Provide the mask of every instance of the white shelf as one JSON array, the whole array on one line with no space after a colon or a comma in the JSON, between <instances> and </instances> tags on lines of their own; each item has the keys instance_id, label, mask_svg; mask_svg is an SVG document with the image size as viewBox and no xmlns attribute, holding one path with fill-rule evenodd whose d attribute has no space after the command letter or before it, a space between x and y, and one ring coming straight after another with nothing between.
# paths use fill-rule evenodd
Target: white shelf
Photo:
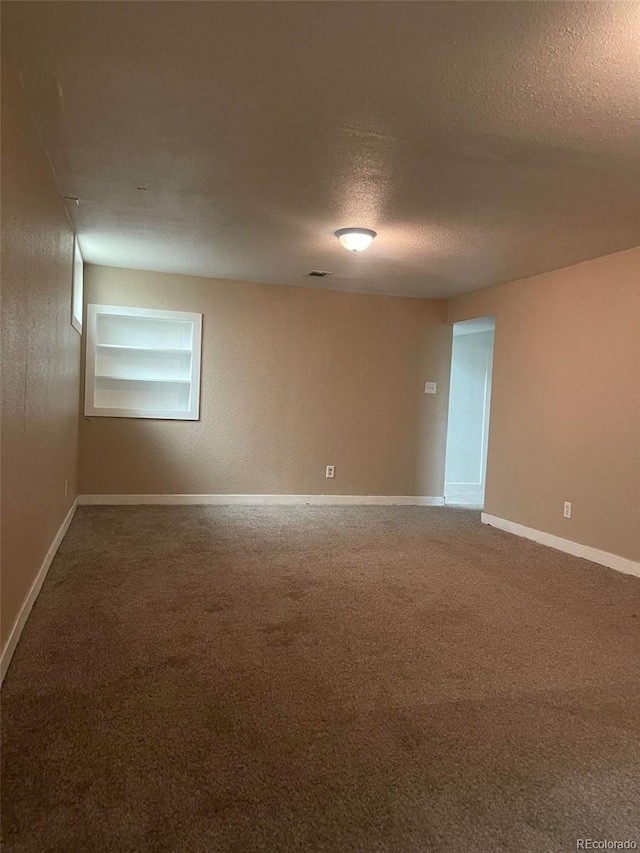
<instances>
[{"instance_id":1,"label":"white shelf","mask_svg":"<svg viewBox=\"0 0 640 853\"><path fill-rule=\"evenodd\" d=\"M95 379L105 379L126 382L150 382L168 384L176 383L179 384L191 384L191 379L180 379L156 377L128 377L105 374L95 374Z\"/></svg>"},{"instance_id":2,"label":"white shelf","mask_svg":"<svg viewBox=\"0 0 640 853\"><path fill-rule=\"evenodd\" d=\"M87 305L87 339L85 401L85 415L94 416L196 420L199 415L199 398L202 314L100 305Z\"/></svg>"},{"instance_id":3,"label":"white shelf","mask_svg":"<svg viewBox=\"0 0 640 853\"><path fill-rule=\"evenodd\" d=\"M109 351L109 350L129 352L152 353L174 355L191 355L192 350L185 348L159 348L132 346L117 344L98 343L96 349Z\"/></svg>"}]
</instances>

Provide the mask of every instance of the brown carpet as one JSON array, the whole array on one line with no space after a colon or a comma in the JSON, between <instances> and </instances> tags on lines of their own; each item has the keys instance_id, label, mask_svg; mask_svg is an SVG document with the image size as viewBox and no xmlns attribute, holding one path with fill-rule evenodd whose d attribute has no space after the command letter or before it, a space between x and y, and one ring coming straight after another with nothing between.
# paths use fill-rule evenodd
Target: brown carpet
<instances>
[{"instance_id":1,"label":"brown carpet","mask_svg":"<svg viewBox=\"0 0 640 853\"><path fill-rule=\"evenodd\" d=\"M3 690L3 830L5 851L157 851L357 853L571 851L580 837L640 841L639 657L640 581L480 525L478 513L457 509L346 507L101 507L80 509L51 569L18 648Z\"/></svg>"}]
</instances>

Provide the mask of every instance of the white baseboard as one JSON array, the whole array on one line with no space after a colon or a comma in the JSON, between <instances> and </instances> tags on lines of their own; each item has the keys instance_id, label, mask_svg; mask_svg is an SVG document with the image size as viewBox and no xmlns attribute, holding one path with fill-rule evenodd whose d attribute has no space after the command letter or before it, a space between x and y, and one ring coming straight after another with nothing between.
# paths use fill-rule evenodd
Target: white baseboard
<instances>
[{"instance_id":1,"label":"white baseboard","mask_svg":"<svg viewBox=\"0 0 640 853\"><path fill-rule=\"evenodd\" d=\"M414 496L331 495L293 495L275 494L271 495L231 494L156 494L121 494L119 495L80 495L78 499L80 505L261 505L396 505L419 506L444 506L444 497Z\"/></svg>"},{"instance_id":2,"label":"white baseboard","mask_svg":"<svg viewBox=\"0 0 640 853\"><path fill-rule=\"evenodd\" d=\"M8 638L7 642L0 656L0 686L3 681L10 664L17 645L31 611L40 591L52 562L68 528L73 518L79 502L76 498L55 537L45 557L17 616Z\"/></svg>"},{"instance_id":3,"label":"white baseboard","mask_svg":"<svg viewBox=\"0 0 640 853\"><path fill-rule=\"evenodd\" d=\"M588 546L541 531L504 519L482 512L481 517L482 523L495 527L509 533L532 540L538 543L561 551L605 566L624 573L640 577L640 563L617 555Z\"/></svg>"}]
</instances>

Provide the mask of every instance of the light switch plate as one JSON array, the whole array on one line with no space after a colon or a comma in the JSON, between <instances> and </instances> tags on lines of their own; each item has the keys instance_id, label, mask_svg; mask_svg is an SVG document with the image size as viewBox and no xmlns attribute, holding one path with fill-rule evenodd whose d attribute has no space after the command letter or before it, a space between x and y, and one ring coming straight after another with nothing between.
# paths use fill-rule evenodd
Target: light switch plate
<instances>
[{"instance_id":1,"label":"light switch plate","mask_svg":"<svg viewBox=\"0 0 640 853\"><path fill-rule=\"evenodd\" d=\"M437 382L431 382L427 381L424 388L425 394L437 394Z\"/></svg>"}]
</instances>

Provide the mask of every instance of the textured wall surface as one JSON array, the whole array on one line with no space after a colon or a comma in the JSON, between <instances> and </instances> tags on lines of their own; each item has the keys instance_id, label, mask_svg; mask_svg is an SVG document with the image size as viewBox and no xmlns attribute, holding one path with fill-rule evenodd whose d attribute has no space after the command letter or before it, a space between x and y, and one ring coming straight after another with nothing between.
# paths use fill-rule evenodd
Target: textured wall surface
<instances>
[{"instance_id":1,"label":"textured wall surface","mask_svg":"<svg viewBox=\"0 0 640 853\"><path fill-rule=\"evenodd\" d=\"M1 455L2 477L1 542L2 558L2 642L3 648L20 608L48 550L75 497L78 435L77 411L79 391L80 337L70 324L73 247L73 238L47 157L23 101L19 80L13 67L3 59L2 74L2 426ZM69 482L65 498L65 479Z\"/></svg>"},{"instance_id":2,"label":"textured wall surface","mask_svg":"<svg viewBox=\"0 0 640 853\"><path fill-rule=\"evenodd\" d=\"M86 302L203 312L203 341L201 421L193 422L90 417L81 419L80 493L251 493L413 495L442 496L451 339L445 302L341 293L134 271L88 265L85 270ZM434 397L422 393L425 379L439 382L439 394ZM325 479L325 465L336 465L336 479Z\"/></svg>"},{"instance_id":3,"label":"textured wall surface","mask_svg":"<svg viewBox=\"0 0 640 853\"><path fill-rule=\"evenodd\" d=\"M449 322L491 314L496 316L495 343L485 511L496 516L635 560L640 558L640 247L450 301ZM573 502L573 517L568 521L561 516L565 499Z\"/></svg>"}]
</instances>

